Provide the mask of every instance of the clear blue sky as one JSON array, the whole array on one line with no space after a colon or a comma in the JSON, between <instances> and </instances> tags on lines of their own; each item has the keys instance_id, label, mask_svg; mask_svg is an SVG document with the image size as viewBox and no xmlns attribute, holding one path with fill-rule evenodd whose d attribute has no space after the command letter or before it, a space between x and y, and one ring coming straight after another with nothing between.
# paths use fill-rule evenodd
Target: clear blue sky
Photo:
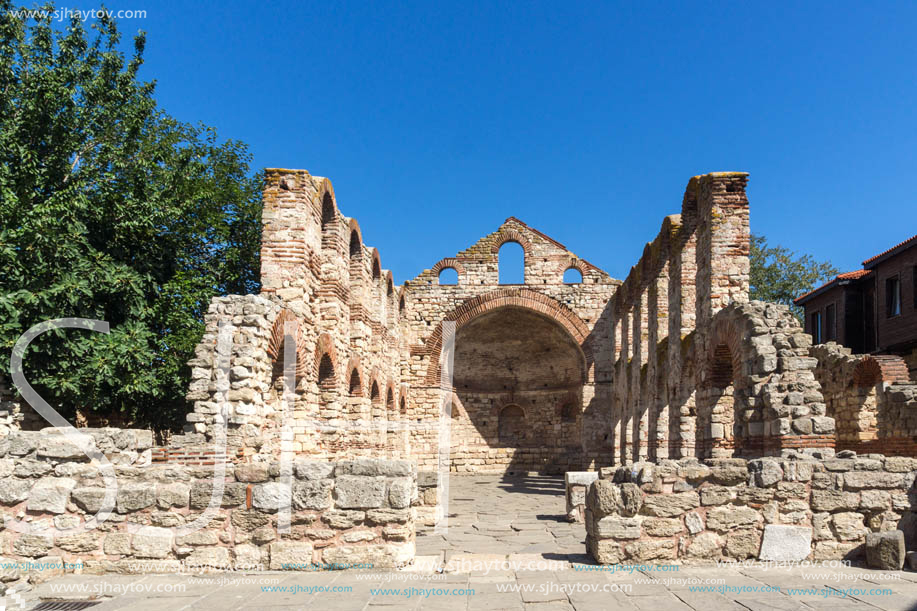
<instances>
[{"instance_id":1,"label":"clear blue sky","mask_svg":"<svg viewBox=\"0 0 917 611\"><path fill-rule=\"evenodd\" d=\"M258 167L302 168L332 179L342 213L360 220L366 243L380 248L383 263L400 283L468 245L513 215L556 238L575 252L623 280L666 215L679 212L684 186L693 174L729 170L749 171L752 230L788 247L830 261L845 270L917 232L917 4L817 3L452 3L153 2L149 0L117 0L109 9L147 9L147 19L121 21L122 32L148 31L145 78L158 80L157 99L173 117L215 125L223 136L248 142ZM70 1L68 8L95 7L95 3Z\"/></svg>"}]
</instances>

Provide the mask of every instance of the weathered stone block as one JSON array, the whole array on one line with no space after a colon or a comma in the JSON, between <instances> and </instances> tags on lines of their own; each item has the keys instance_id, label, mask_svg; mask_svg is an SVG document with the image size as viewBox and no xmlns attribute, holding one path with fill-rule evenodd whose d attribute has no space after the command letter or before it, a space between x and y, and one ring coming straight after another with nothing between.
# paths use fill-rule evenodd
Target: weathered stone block
<instances>
[{"instance_id":1,"label":"weathered stone block","mask_svg":"<svg viewBox=\"0 0 917 611\"><path fill-rule=\"evenodd\" d=\"M27 499L33 483L31 480L18 479L14 478L6 478L0 486L0 503L7 505L15 505Z\"/></svg>"},{"instance_id":2,"label":"weathered stone block","mask_svg":"<svg viewBox=\"0 0 917 611\"><path fill-rule=\"evenodd\" d=\"M647 495L644 499L642 512L645 514L658 517L675 517L700 506L700 499L698 493L693 491L674 494L661 494Z\"/></svg>"},{"instance_id":3,"label":"weathered stone block","mask_svg":"<svg viewBox=\"0 0 917 611\"><path fill-rule=\"evenodd\" d=\"M150 526L146 526L139 529L133 536L131 544L135 556L142 558L165 558L169 556L171 552L173 539L173 535L171 530L163 528Z\"/></svg>"},{"instance_id":4,"label":"weathered stone block","mask_svg":"<svg viewBox=\"0 0 917 611\"><path fill-rule=\"evenodd\" d=\"M338 565L342 568L348 568L361 565L368 568L392 568L401 566L411 561L414 557L414 542L407 543L375 545L349 546L340 546L325 548L322 552L322 561L326 564Z\"/></svg>"},{"instance_id":5,"label":"weathered stone block","mask_svg":"<svg viewBox=\"0 0 917 611\"><path fill-rule=\"evenodd\" d=\"M681 519L673 518L647 518L643 520L643 529L647 535L657 537L664 537L673 536L682 532L684 529Z\"/></svg>"},{"instance_id":6,"label":"weathered stone block","mask_svg":"<svg viewBox=\"0 0 917 611\"><path fill-rule=\"evenodd\" d=\"M721 551L724 547L724 543L720 536L712 532L707 531L700 534L693 539L686 549L686 556L694 558L702 558L707 559L717 557L721 555Z\"/></svg>"},{"instance_id":7,"label":"weathered stone block","mask_svg":"<svg viewBox=\"0 0 917 611\"><path fill-rule=\"evenodd\" d=\"M392 480L389 485L388 500L389 505L394 508L399 509L405 508L410 506L413 495L414 485L412 478L403 477Z\"/></svg>"},{"instance_id":8,"label":"weathered stone block","mask_svg":"<svg viewBox=\"0 0 917 611\"><path fill-rule=\"evenodd\" d=\"M811 504L813 511L823 511L832 512L854 510L859 506L860 500L860 494L853 492L844 492L836 490L813 490Z\"/></svg>"},{"instance_id":9,"label":"weathered stone block","mask_svg":"<svg viewBox=\"0 0 917 611\"><path fill-rule=\"evenodd\" d=\"M336 478L334 491L336 507L347 509L365 509L382 507L385 498L386 484L384 478L363 476L343 475Z\"/></svg>"},{"instance_id":10,"label":"weathered stone block","mask_svg":"<svg viewBox=\"0 0 917 611\"><path fill-rule=\"evenodd\" d=\"M219 568L231 569L233 565L229 549L224 547L207 547L196 549L183 560L186 566L196 567Z\"/></svg>"},{"instance_id":11,"label":"weathered stone block","mask_svg":"<svg viewBox=\"0 0 917 611\"><path fill-rule=\"evenodd\" d=\"M806 559L811 552L812 536L812 529L807 527L779 525L770 524L765 526L759 559L765 561L785 562L790 561L800 561Z\"/></svg>"},{"instance_id":12,"label":"weathered stone block","mask_svg":"<svg viewBox=\"0 0 917 611\"><path fill-rule=\"evenodd\" d=\"M898 529L892 531L868 533L866 537L866 544L865 549L868 567L884 570L900 570L904 567L906 553L904 533Z\"/></svg>"},{"instance_id":13,"label":"weathered stone block","mask_svg":"<svg viewBox=\"0 0 917 611\"><path fill-rule=\"evenodd\" d=\"M635 562L649 562L655 560L671 560L675 558L676 554L676 543L672 540L659 540L655 541L647 540L629 543L625 547L627 558Z\"/></svg>"},{"instance_id":14,"label":"weathered stone block","mask_svg":"<svg viewBox=\"0 0 917 611\"><path fill-rule=\"evenodd\" d=\"M641 530L642 518L638 517L622 517L610 515L596 521L595 526L594 536L600 539L638 539L641 535Z\"/></svg>"},{"instance_id":15,"label":"weathered stone block","mask_svg":"<svg viewBox=\"0 0 917 611\"><path fill-rule=\"evenodd\" d=\"M314 547L311 543L303 542L282 541L270 543L270 570L303 570L311 566Z\"/></svg>"},{"instance_id":16,"label":"weathered stone block","mask_svg":"<svg viewBox=\"0 0 917 611\"><path fill-rule=\"evenodd\" d=\"M39 480L31 489L27 506L27 510L59 514L64 513L72 491L76 485L76 480L69 478L46 477Z\"/></svg>"},{"instance_id":17,"label":"weathered stone block","mask_svg":"<svg viewBox=\"0 0 917 611\"><path fill-rule=\"evenodd\" d=\"M362 476L376 476L399 477L411 476L413 470L411 461L403 460L360 459L340 461L335 464L335 476L345 475Z\"/></svg>"},{"instance_id":18,"label":"weathered stone block","mask_svg":"<svg viewBox=\"0 0 917 611\"><path fill-rule=\"evenodd\" d=\"M116 499L116 510L120 513L132 513L150 507L156 503L157 495L155 486L151 483L142 483L138 482L119 486Z\"/></svg>"},{"instance_id":19,"label":"weathered stone block","mask_svg":"<svg viewBox=\"0 0 917 611\"><path fill-rule=\"evenodd\" d=\"M315 480L327 479L331 478L336 466L329 462L310 460L296 460L294 463L294 469L296 477L300 479Z\"/></svg>"},{"instance_id":20,"label":"weathered stone block","mask_svg":"<svg viewBox=\"0 0 917 611\"><path fill-rule=\"evenodd\" d=\"M293 486L293 494L292 498L293 506L297 509L323 510L329 508L332 502L332 498L333 480L327 479L325 480L311 480L295 482Z\"/></svg>"},{"instance_id":21,"label":"weathered stone block","mask_svg":"<svg viewBox=\"0 0 917 611\"><path fill-rule=\"evenodd\" d=\"M268 512L275 512L284 507L289 507L291 502L291 488L279 482L269 482L254 486L252 494L252 505L256 508Z\"/></svg>"},{"instance_id":22,"label":"weathered stone block","mask_svg":"<svg viewBox=\"0 0 917 611\"><path fill-rule=\"evenodd\" d=\"M730 506L715 507L707 512L706 527L711 530L724 533L744 527L754 526L761 522L762 518L761 514L753 508L742 506Z\"/></svg>"}]
</instances>

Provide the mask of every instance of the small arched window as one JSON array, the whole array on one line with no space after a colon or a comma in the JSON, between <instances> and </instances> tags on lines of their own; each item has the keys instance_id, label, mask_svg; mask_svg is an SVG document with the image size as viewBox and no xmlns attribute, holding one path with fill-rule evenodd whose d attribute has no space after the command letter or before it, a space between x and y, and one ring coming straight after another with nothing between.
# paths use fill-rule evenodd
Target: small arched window
<instances>
[{"instance_id":1,"label":"small arched window","mask_svg":"<svg viewBox=\"0 0 917 611\"><path fill-rule=\"evenodd\" d=\"M499 284L524 284L525 253L523 248L518 242L510 241L505 243L500 247L498 255L498 266Z\"/></svg>"},{"instance_id":2,"label":"small arched window","mask_svg":"<svg viewBox=\"0 0 917 611\"><path fill-rule=\"evenodd\" d=\"M400 399L400 412L402 415L406 414L406 401L403 395Z\"/></svg>"},{"instance_id":3,"label":"small arched window","mask_svg":"<svg viewBox=\"0 0 917 611\"><path fill-rule=\"evenodd\" d=\"M350 237L349 252L350 257L357 257L361 256L362 252L362 246L360 242L360 238L358 232L352 229Z\"/></svg>"},{"instance_id":4,"label":"small arched window","mask_svg":"<svg viewBox=\"0 0 917 611\"><path fill-rule=\"evenodd\" d=\"M456 269L451 267L446 267L441 270L438 277L438 285L458 285L458 273Z\"/></svg>"},{"instance_id":5,"label":"small arched window","mask_svg":"<svg viewBox=\"0 0 917 611\"><path fill-rule=\"evenodd\" d=\"M390 387L387 392L386 406L389 411L394 411L395 407L395 402L393 392Z\"/></svg>"},{"instance_id":6,"label":"small arched window","mask_svg":"<svg viewBox=\"0 0 917 611\"><path fill-rule=\"evenodd\" d=\"M329 355L326 353L321 357L318 374L318 382L321 387L326 388L330 388L334 386L334 370L332 361Z\"/></svg>"},{"instance_id":7,"label":"small arched window","mask_svg":"<svg viewBox=\"0 0 917 611\"><path fill-rule=\"evenodd\" d=\"M362 396L362 389L361 382L358 370L354 368L351 373L349 384L349 392L351 396Z\"/></svg>"},{"instance_id":8,"label":"small arched window","mask_svg":"<svg viewBox=\"0 0 917 611\"><path fill-rule=\"evenodd\" d=\"M326 192L323 197L322 206L322 214L321 223L323 232L327 227L335 218L335 212L334 203L330 193Z\"/></svg>"},{"instance_id":9,"label":"small arched window","mask_svg":"<svg viewBox=\"0 0 917 611\"><path fill-rule=\"evenodd\" d=\"M583 278L582 274L578 268L574 267L570 267L564 271L563 278L563 282L566 284L577 284L583 282Z\"/></svg>"},{"instance_id":10,"label":"small arched window","mask_svg":"<svg viewBox=\"0 0 917 611\"><path fill-rule=\"evenodd\" d=\"M370 398L373 403L377 403L380 399L380 393L378 385L376 381L373 381L370 394Z\"/></svg>"},{"instance_id":11,"label":"small arched window","mask_svg":"<svg viewBox=\"0 0 917 611\"><path fill-rule=\"evenodd\" d=\"M714 358L711 369L711 383L714 388L726 388L733 384L733 367L732 354L730 348L725 344L719 344L715 349L714 354Z\"/></svg>"},{"instance_id":12,"label":"small arched window","mask_svg":"<svg viewBox=\"0 0 917 611\"><path fill-rule=\"evenodd\" d=\"M381 267L378 259L374 258L373 262L372 271L372 276L374 280L378 280L381 276Z\"/></svg>"}]
</instances>

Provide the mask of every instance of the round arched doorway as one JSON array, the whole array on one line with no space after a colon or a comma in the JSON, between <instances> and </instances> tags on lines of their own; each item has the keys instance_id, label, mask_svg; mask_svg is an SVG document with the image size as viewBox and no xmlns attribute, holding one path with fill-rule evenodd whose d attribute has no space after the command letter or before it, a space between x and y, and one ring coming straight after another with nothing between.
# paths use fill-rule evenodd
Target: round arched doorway
<instances>
[{"instance_id":1,"label":"round arched doorway","mask_svg":"<svg viewBox=\"0 0 917 611\"><path fill-rule=\"evenodd\" d=\"M454 422L452 458L483 465L487 470L538 470L576 462L571 455L581 446L583 393L587 372L585 356L579 344L564 326L549 316L525 307L505 306L486 311L465 322L456 330L453 380L456 396L462 407L462 418Z\"/></svg>"}]
</instances>

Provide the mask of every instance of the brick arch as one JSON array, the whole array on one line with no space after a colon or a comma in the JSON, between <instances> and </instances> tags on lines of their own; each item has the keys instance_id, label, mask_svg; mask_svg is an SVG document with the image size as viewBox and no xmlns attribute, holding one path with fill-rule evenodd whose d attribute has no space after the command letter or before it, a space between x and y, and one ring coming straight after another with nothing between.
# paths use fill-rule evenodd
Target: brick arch
<instances>
[{"instance_id":1,"label":"brick arch","mask_svg":"<svg viewBox=\"0 0 917 611\"><path fill-rule=\"evenodd\" d=\"M315 379L318 380L321 360L326 354L329 358L333 369L332 377L337 380L339 373L337 358L333 340L327 332L321 334L317 340L314 355L314 371Z\"/></svg>"},{"instance_id":2,"label":"brick arch","mask_svg":"<svg viewBox=\"0 0 917 611\"><path fill-rule=\"evenodd\" d=\"M442 347L442 321L455 321L456 330L477 316L502 307L513 306L529 309L544 315L562 326L572 337L580 348L585 358L587 375L593 362L593 355L589 340L589 329L579 316L567 306L547 295L527 288L509 288L497 290L469 299L446 315L427 339L425 352L431 358L424 383L430 386L438 386L440 373L439 355Z\"/></svg>"},{"instance_id":3,"label":"brick arch","mask_svg":"<svg viewBox=\"0 0 917 611\"><path fill-rule=\"evenodd\" d=\"M379 401L384 407L385 403L385 392L386 390L385 379L378 367L373 367L370 374L370 377L367 383L368 395L371 399L373 385L375 384L379 393Z\"/></svg>"},{"instance_id":4,"label":"brick arch","mask_svg":"<svg viewBox=\"0 0 917 611\"><path fill-rule=\"evenodd\" d=\"M442 270L451 268L455 270L459 276L463 275L465 272L463 265L455 258L449 257L451 258L445 258L436 263L431 269L432 273L438 276Z\"/></svg>"},{"instance_id":5,"label":"brick arch","mask_svg":"<svg viewBox=\"0 0 917 611\"><path fill-rule=\"evenodd\" d=\"M349 361L345 373L348 392L351 396L363 396L363 387L365 382L359 357L357 355L353 355ZM351 381L354 373L356 373L359 379L359 385L355 393L351 387Z\"/></svg>"},{"instance_id":6,"label":"brick arch","mask_svg":"<svg viewBox=\"0 0 917 611\"><path fill-rule=\"evenodd\" d=\"M363 252L363 242L361 229L356 219L350 218L348 221L349 256L357 258L357 259L362 258ZM356 234L358 248L354 248L352 241L353 234Z\"/></svg>"},{"instance_id":7,"label":"brick arch","mask_svg":"<svg viewBox=\"0 0 917 611\"><path fill-rule=\"evenodd\" d=\"M399 412L402 416L406 415L408 406L407 403L407 398L409 390L409 386L403 382L399 387L399 401L398 399Z\"/></svg>"},{"instance_id":8,"label":"brick arch","mask_svg":"<svg viewBox=\"0 0 917 611\"><path fill-rule=\"evenodd\" d=\"M387 411L392 411L397 412L397 395L395 391L395 386L392 380L389 379L385 387L384 400L384 404ZM391 405L389 405L389 397L391 397Z\"/></svg>"},{"instance_id":9,"label":"brick arch","mask_svg":"<svg viewBox=\"0 0 917 611\"><path fill-rule=\"evenodd\" d=\"M385 270L382 275L383 277L386 290L386 298L393 297L395 294L393 273L389 270Z\"/></svg>"},{"instance_id":10,"label":"brick arch","mask_svg":"<svg viewBox=\"0 0 917 611\"><path fill-rule=\"evenodd\" d=\"M371 250L371 259L372 263L371 274L374 280L378 279L382 277L381 268L381 258L379 252L377 248L373 247Z\"/></svg>"},{"instance_id":11,"label":"brick arch","mask_svg":"<svg viewBox=\"0 0 917 611\"><path fill-rule=\"evenodd\" d=\"M860 387L867 387L882 383L910 382L907 365L901 357L890 355L870 355L862 359L856 366L852 375L853 385Z\"/></svg>"},{"instance_id":12,"label":"brick arch","mask_svg":"<svg viewBox=\"0 0 917 611\"><path fill-rule=\"evenodd\" d=\"M561 262L559 273L561 277L561 281L563 282L563 277L567 270L572 269L579 271L581 278L581 282L585 282L587 266L578 259L574 257L570 257L570 258Z\"/></svg>"},{"instance_id":13,"label":"brick arch","mask_svg":"<svg viewBox=\"0 0 917 611\"><path fill-rule=\"evenodd\" d=\"M296 364L295 375L297 380L302 379L306 374L309 366L308 353L302 329L302 322L289 310L283 308L273 323L272 330L267 349L267 353L272 362L272 368L276 369L278 365L282 366L285 329L286 322L297 322L297 327L294 338L296 349Z\"/></svg>"},{"instance_id":14,"label":"brick arch","mask_svg":"<svg viewBox=\"0 0 917 611\"><path fill-rule=\"evenodd\" d=\"M500 229L497 240L492 248L492 253L497 254L502 246L508 242L516 242L523 248L525 256L528 257L532 255L532 248L531 243L523 234L516 230L512 229Z\"/></svg>"},{"instance_id":15,"label":"brick arch","mask_svg":"<svg viewBox=\"0 0 917 611\"><path fill-rule=\"evenodd\" d=\"M332 184L327 178L323 178L317 190L318 196L316 202L318 217L320 221L320 226L323 231L340 216Z\"/></svg>"},{"instance_id":16,"label":"brick arch","mask_svg":"<svg viewBox=\"0 0 917 611\"><path fill-rule=\"evenodd\" d=\"M745 346L742 340L744 334L737 320L725 320L715 324L710 339L710 350L705 359L705 382L717 388L725 388L730 385L745 386L744 380L749 372L744 371L743 362L743 353ZM728 369L728 381L725 377Z\"/></svg>"}]
</instances>

